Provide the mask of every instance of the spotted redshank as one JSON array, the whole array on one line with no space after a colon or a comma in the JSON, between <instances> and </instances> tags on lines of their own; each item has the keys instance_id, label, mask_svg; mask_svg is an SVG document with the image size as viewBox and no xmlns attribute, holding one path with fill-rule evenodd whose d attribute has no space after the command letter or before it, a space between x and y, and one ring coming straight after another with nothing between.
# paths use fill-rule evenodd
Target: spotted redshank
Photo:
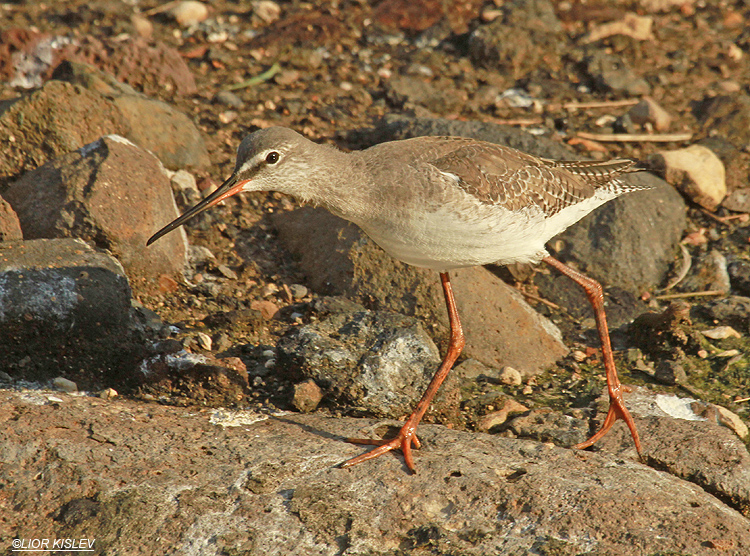
<instances>
[{"instance_id":1,"label":"spotted redshank","mask_svg":"<svg viewBox=\"0 0 750 556\"><path fill-rule=\"evenodd\" d=\"M544 247L546 242L605 202L642 187L621 181L622 174L639 170L632 160L619 159L605 162L563 162L534 157L514 149L468 138L450 137L422 137L379 144L365 150L348 153L310 141L293 131L279 126L253 132L240 143L234 172L217 190L148 239L148 245L188 221L191 217L242 191L278 191L324 208L354 223L389 254L406 263L439 271L449 316L450 338L447 353L420 401L395 438L389 440L349 439L353 443L373 444L379 447L341 464L345 468L377 457L391 450L401 449L408 469L415 470L411 447L420 447L416 427L463 348L465 341L447 271L474 265L545 262L580 285L592 304L601 344L610 401L608 413L599 432L575 448L586 449L605 435L618 418L626 421L639 454L642 450L635 424L625 405L612 353L600 284L550 256Z\"/></svg>"}]
</instances>

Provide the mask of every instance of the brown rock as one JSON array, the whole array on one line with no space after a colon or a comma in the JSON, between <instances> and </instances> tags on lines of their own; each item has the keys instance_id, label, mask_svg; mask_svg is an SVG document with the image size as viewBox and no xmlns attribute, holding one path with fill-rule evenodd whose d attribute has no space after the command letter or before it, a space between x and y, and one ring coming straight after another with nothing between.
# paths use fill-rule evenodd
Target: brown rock
<instances>
[{"instance_id":1,"label":"brown rock","mask_svg":"<svg viewBox=\"0 0 750 556\"><path fill-rule=\"evenodd\" d=\"M440 337L445 338L447 333L447 318L444 299L437 275L434 271L412 267L393 259L373 243L356 227L321 209L305 208L291 213L279 213L274 219L281 240L291 252L297 255L312 287L319 293L330 295L344 295L376 310L384 309L421 318ZM525 375L534 374L553 364L567 352L556 328L527 305L520 295L483 267L474 267L451 272L451 280L467 342L464 354L490 366L499 367L510 365Z\"/></svg>"},{"instance_id":2,"label":"brown rock","mask_svg":"<svg viewBox=\"0 0 750 556\"><path fill-rule=\"evenodd\" d=\"M316 409L323 397L323 392L313 379L309 379L294 385L294 391L292 405L299 411L303 413L311 413Z\"/></svg>"},{"instance_id":3,"label":"brown rock","mask_svg":"<svg viewBox=\"0 0 750 556\"><path fill-rule=\"evenodd\" d=\"M3 155L0 159L0 185L7 183L24 172L33 169L49 160L80 148L107 134L115 133L125 135L129 127L119 110L102 96L75 85L58 81L49 81L44 87L14 103L0 115L0 142L3 146Z\"/></svg>"},{"instance_id":4,"label":"brown rock","mask_svg":"<svg viewBox=\"0 0 750 556\"><path fill-rule=\"evenodd\" d=\"M0 242L22 240L23 236L20 224L18 217L8 202L0 196Z\"/></svg>"},{"instance_id":5,"label":"brown rock","mask_svg":"<svg viewBox=\"0 0 750 556\"><path fill-rule=\"evenodd\" d=\"M184 231L180 231L149 247L144 244L154 231L178 215L168 179L157 159L124 139L110 136L52 161L25 175L7 190L5 197L16 211L27 239L62 237L80 237L109 250L122 262L130 276L157 279L161 274L180 275L186 259L186 241Z\"/></svg>"},{"instance_id":6,"label":"brown rock","mask_svg":"<svg viewBox=\"0 0 750 556\"><path fill-rule=\"evenodd\" d=\"M709 149L700 145L693 145L687 148L670 151L662 151L649 157L649 161L655 169L663 174L666 181L675 187L687 198L709 210L715 210L725 197L727 191L724 166L720 159Z\"/></svg>"}]
</instances>

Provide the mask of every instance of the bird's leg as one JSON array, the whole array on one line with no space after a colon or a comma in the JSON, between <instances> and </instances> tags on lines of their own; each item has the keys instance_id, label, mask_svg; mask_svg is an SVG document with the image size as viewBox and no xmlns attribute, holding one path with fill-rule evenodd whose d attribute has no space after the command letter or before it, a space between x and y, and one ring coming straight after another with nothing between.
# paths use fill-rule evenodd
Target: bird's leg
<instances>
[{"instance_id":1,"label":"bird's leg","mask_svg":"<svg viewBox=\"0 0 750 556\"><path fill-rule=\"evenodd\" d=\"M465 345L465 340L454 298L448 273L440 273L441 281L448 311L450 327L450 338L448 350L441 364L416 407L401 429L396 438L389 440L356 439L350 438L346 440L351 443L362 444L379 445L376 449L344 462L341 467L349 467L380 456L389 451L400 448L404 456L406 465L412 472L416 472L411 450L413 446L419 449L420 443L416 435L416 429L427 409Z\"/></svg>"},{"instance_id":2,"label":"bird's leg","mask_svg":"<svg viewBox=\"0 0 750 556\"><path fill-rule=\"evenodd\" d=\"M602 287L598 282L588 277L548 255L542 260L573 280L583 288L593 308L597 327L600 339L610 400L608 413L600 430L585 442L575 445L576 449L584 449L591 446L607 433L618 418L625 421L630 431L639 455L642 451L638 433L632 417L626 407L622 395L622 386L618 378L615 366L604 308Z\"/></svg>"}]
</instances>

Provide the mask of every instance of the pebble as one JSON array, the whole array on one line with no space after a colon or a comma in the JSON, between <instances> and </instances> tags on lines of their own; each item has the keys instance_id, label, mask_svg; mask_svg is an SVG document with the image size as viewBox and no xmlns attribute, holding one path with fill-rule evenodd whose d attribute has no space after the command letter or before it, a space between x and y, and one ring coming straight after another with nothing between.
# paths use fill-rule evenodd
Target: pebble
<instances>
[{"instance_id":1,"label":"pebble","mask_svg":"<svg viewBox=\"0 0 750 556\"><path fill-rule=\"evenodd\" d=\"M279 288L276 284L272 283L268 283L262 288L261 292L261 296L265 298L275 294L279 292Z\"/></svg>"},{"instance_id":2,"label":"pebble","mask_svg":"<svg viewBox=\"0 0 750 556\"><path fill-rule=\"evenodd\" d=\"M196 336L197 342L199 347L207 351L211 351L213 342L211 337L207 334L202 332L198 332Z\"/></svg>"},{"instance_id":3,"label":"pebble","mask_svg":"<svg viewBox=\"0 0 750 556\"><path fill-rule=\"evenodd\" d=\"M214 102L233 108L241 108L244 106L244 102L239 96L234 93L230 91L219 91L214 98Z\"/></svg>"},{"instance_id":4,"label":"pebble","mask_svg":"<svg viewBox=\"0 0 750 556\"><path fill-rule=\"evenodd\" d=\"M644 97L641 101L630 109L628 113L632 122L642 126L648 123L652 125L655 130L660 131L665 131L670 127L672 120L671 115L650 97Z\"/></svg>"},{"instance_id":5,"label":"pebble","mask_svg":"<svg viewBox=\"0 0 750 556\"><path fill-rule=\"evenodd\" d=\"M750 432L747 426L737 414L722 406L714 405L718 413L718 419L719 423L731 429L744 441L746 441Z\"/></svg>"},{"instance_id":6,"label":"pebble","mask_svg":"<svg viewBox=\"0 0 750 556\"><path fill-rule=\"evenodd\" d=\"M520 372L514 368L506 366L502 368L499 378L501 382L506 385L519 386L522 384L522 377Z\"/></svg>"},{"instance_id":7,"label":"pebble","mask_svg":"<svg viewBox=\"0 0 750 556\"><path fill-rule=\"evenodd\" d=\"M323 397L323 392L313 379L309 379L294 385L294 391L292 405L299 411L303 413L310 413L316 409Z\"/></svg>"},{"instance_id":8,"label":"pebble","mask_svg":"<svg viewBox=\"0 0 750 556\"><path fill-rule=\"evenodd\" d=\"M168 12L180 26L187 27L197 24L207 19L208 15L208 7L204 4L195 0L185 0L174 5Z\"/></svg>"},{"instance_id":9,"label":"pebble","mask_svg":"<svg viewBox=\"0 0 750 556\"><path fill-rule=\"evenodd\" d=\"M107 388L98 393L99 398L106 400L110 400L115 398L119 395L117 391L115 389L111 388Z\"/></svg>"},{"instance_id":10,"label":"pebble","mask_svg":"<svg viewBox=\"0 0 750 556\"><path fill-rule=\"evenodd\" d=\"M53 381L54 388L61 391L70 393L77 392L78 388L76 383L63 377L56 377Z\"/></svg>"},{"instance_id":11,"label":"pebble","mask_svg":"<svg viewBox=\"0 0 750 556\"><path fill-rule=\"evenodd\" d=\"M305 297L308 293L308 288L303 285L299 284L293 284L289 286L289 288L291 293L294 299L300 299Z\"/></svg>"},{"instance_id":12,"label":"pebble","mask_svg":"<svg viewBox=\"0 0 750 556\"><path fill-rule=\"evenodd\" d=\"M658 365L655 371L654 378L660 382L667 385L684 384L687 380L687 376L684 368L679 362L665 360Z\"/></svg>"},{"instance_id":13,"label":"pebble","mask_svg":"<svg viewBox=\"0 0 750 556\"><path fill-rule=\"evenodd\" d=\"M259 17L264 23L269 24L274 22L280 17L281 11L281 7L275 2L268 0L259 0L251 3L253 10L253 14Z\"/></svg>"},{"instance_id":14,"label":"pebble","mask_svg":"<svg viewBox=\"0 0 750 556\"><path fill-rule=\"evenodd\" d=\"M735 338L741 338L741 334L730 326L719 326L712 329L701 331L702 334L708 338L718 340L718 339Z\"/></svg>"},{"instance_id":15,"label":"pebble","mask_svg":"<svg viewBox=\"0 0 750 556\"><path fill-rule=\"evenodd\" d=\"M217 268L220 273L225 277L232 280L238 280L238 275L229 267L227 265L221 264Z\"/></svg>"},{"instance_id":16,"label":"pebble","mask_svg":"<svg viewBox=\"0 0 750 556\"><path fill-rule=\"evenodd\" d=\"M192 266L200 266L216 259L214 255L208 248L203 246L191 245L190 244L188 252L189 261Z\"/></svg>"},{"instance_id":17,"label":"pebble","mask_svg":"<svg viewBox=\"0 0 750 556\"><path fill-rule=\"evenodd\" d=\"M649 157L649 162L664 175L664 179L690 200L711 211L715 210L726 196L727 190L724 165L715 153L702 145L693 145L687 148L669 151L662 151Z\"/></svg>"},{"instance_id":18,"label":"pebble","mask_svg":"<svg viewBox=\"0 0 750 556\"><path fill-rule=\"evenodd\" d=\"M527 407L512 399L507 399L500 410L493 412L482 417L477 424L477 430L481 432L487 432L494 427L498 426L506 422L508 418L511 414L519 414L528 411Z\"/></svg>"}]
</instances>

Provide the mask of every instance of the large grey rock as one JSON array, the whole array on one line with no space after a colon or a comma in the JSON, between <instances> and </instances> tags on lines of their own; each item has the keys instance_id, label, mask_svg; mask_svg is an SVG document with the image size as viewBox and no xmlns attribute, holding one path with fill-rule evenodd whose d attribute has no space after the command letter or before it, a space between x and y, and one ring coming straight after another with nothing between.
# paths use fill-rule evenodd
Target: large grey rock
<instances>
[{"instance_id":1,"label":"large grey rock","mask_svg":"<svg viewBox=\"0 0 750 556\"><path fill-rule=\"evenodd\" d=\"M392 313L367 311L361 310L337 312L310 324L296 328L282 338L277 345L280 372L290 373L295 381L311 377L324 390L326 402L336 402L363 409L372 416L396 418L411 413L441 361L437 348L416 319ZM460 394L446 385L441 390L451 390L449 397L441 396L433 408L443 413L452 413L455 421Z\"/></svg>"},{"instance_id":2,"label":"large grey rock","mask_svg":"<svg viewBox=\"0 0 750 556\"><path fill-rule=\"evenodd\" d=\"M120 372L131 364L127 339L130 320L131 291L122 267L113 257L90 247L82 241L75 239L54 239L0 243L0 350L3 354L0 368L15 378L42 380L66 373L83 387L101 383L107 370Z\"/></svg>"},{"instance_id":3,"label":"large grey rock","mask_svg":"<svg viewBox=\"0 0 750 556\"><path fill-rule=\"evenodd\" d=\"M346 296L374 310L387 310L421 318L433 336L443 339L447 338L448 323L443 292L436 272L407 265L393 259L365 236L359 228L321 209L304 208L293 212L279 213L273 217L282 244L300 259L300 265L314 290L321 294ZM556 327L533 310L515 291L486 269L475 267L450 272L451 281L467 343L463 353L490 366L512 366L527 375L537 373L552 365L567 352Z\"/></svg>"},{"instance_id":4,"label":"large grey rock","mask_svg":"<svg viewBox=\"0 0 750 556\"><path fill-rule=\"evenodd\" d=\"M155 231L178 215L169 180L161 164L152 154L117 136L107 136L83 148L51 161L25 175L8 189L4 196L18 214L25 239L64 237L79 237L111 251L123 264L131 277L140 277L152 280L162 274L179 275L185 266L187 242L182 229L147 248L146 241Z\"/></svg>"},{"instance_id":5,"label":"large grey rock","mask_svg":"<svg viewBox=\"0 0 750 556\"><path fill-rule=\"evenodd\" d=\"M419 427L423 448L415 453L418 475L407 474L401 456L388 456L343 471L335 465L368 449L343 442L342 437L361 435L366 422L351 419L216 412L212 416L189 409L56 395L62 401L49 404L47 394L0 392L0 415L5 423L0 452L0 480L4 485L4 528L0 529L0 544L10 546L14 538L93 538L98 552L135 554L197 554L332 555L425 553L478 555L545 554L605 554L612 556L643 554L746 554L750 549L750 521L698 486L620 456L574 451L527 441L454 431L435 426Z\"/></svg>"}]
</instances>

